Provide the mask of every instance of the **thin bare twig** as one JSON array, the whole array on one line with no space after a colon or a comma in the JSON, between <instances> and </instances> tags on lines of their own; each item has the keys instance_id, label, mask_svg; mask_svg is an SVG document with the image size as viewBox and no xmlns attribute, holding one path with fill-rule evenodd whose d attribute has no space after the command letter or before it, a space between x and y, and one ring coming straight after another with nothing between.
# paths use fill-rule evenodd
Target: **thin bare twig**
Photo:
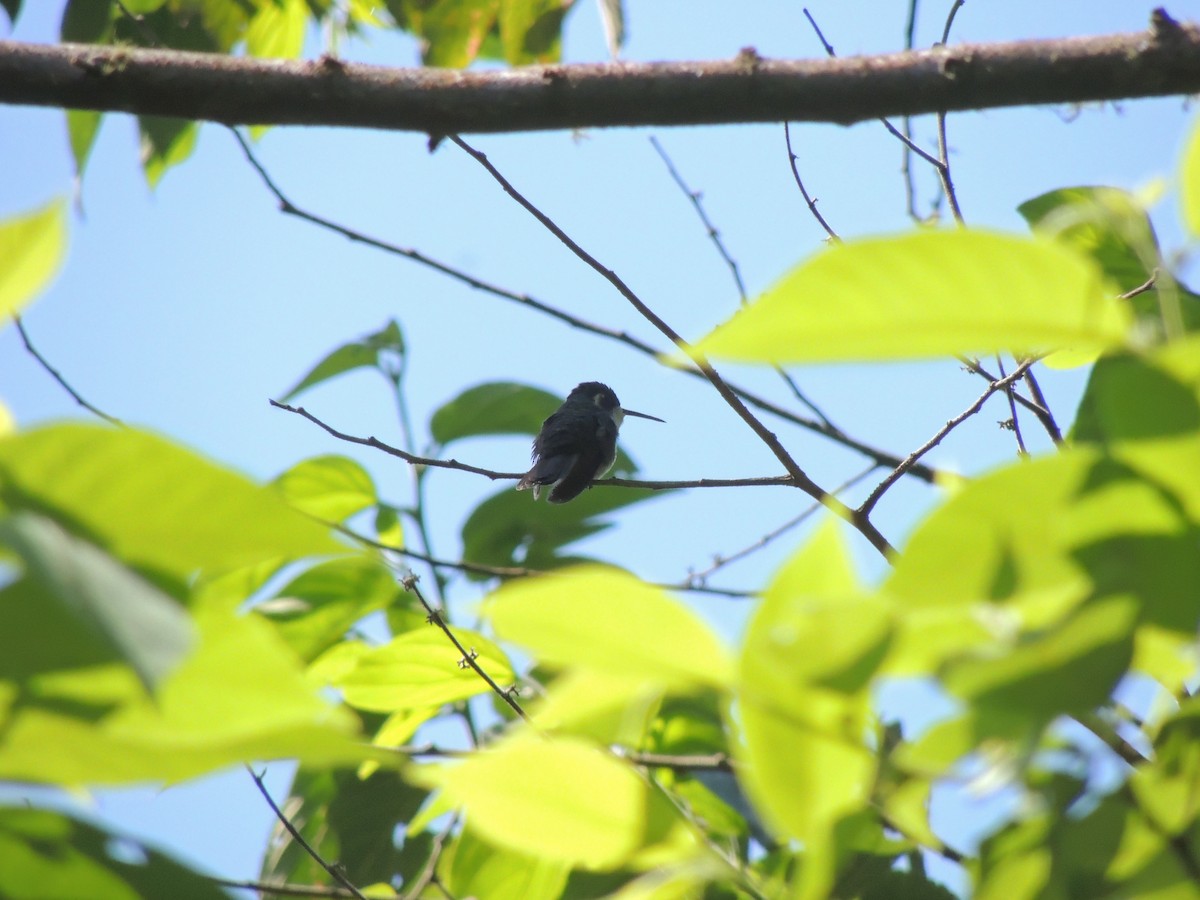
<instances>
[{"instance_id":1,"label":"thin bare twig","mask_svg":"<svg viewBox=\"0 0 1200 900\"><path fill-rule=\"evenodd\" d=\"M436 867L446 842L458 823L457 813L436 836L430 849L430 853L422 870L413 881L411 886L405 884L405 890L402 896L403 900L418 900L425 888L431 884L436 884L442 891L444 895L448 897L449 893L437 878Z\"/></svg>"},{"instance_id":2,"label":"thin bare twig","mask_svg":"<svg viewBox=\"0 0 1200 900\"><path fill-rule=\"evenodd\" d=\"M426 611L428 622L437 627L444 633L461 655L460 665L471 668L522 720L529 723L529 717L514 697L515 687L508 689L500 687L490 675L483 670L476 660L476 654L462 645L445 620L441 612L429 603L418 586L418 578L411 574L401 580L402 586L416 597Z\"/></svg>"},{"instance_id":3,"label":"thin bare twig","mask_svg":"<svg viewBox=\"0 0 1200 900\"><path fill-rule=\"evenodd\" d=\"M246 768L257 786L259 791L273 811L279 821L293 838L304 850L315 861L337 882L343 886L355 900L368 900L365 896L347 877L340 866L328 862L313 848L276 803L265 786L262 776L247 765Z\"/></svg>"},{"instance_id":4,"label":"thin bare twig","mask_svg":"<svg viewBox=\"0 0 1200 900\"><path fill-rule=\"evenodd\" d=\"M658 359L660 355L659 349L621 330L607 328L582 319L523 293L514 292L474 277L412 249L399 246L370 236L298 207L278 187L241 134L232 130L248 161L280 206L282 212L343 236L352 241L409 259L479 291L526 306L560 321L573 328L615 340L647 356ZM731 389L752 406L799 426L829 438L886 466L895 466L900 460L899 456L872 447L845 434L823 422L803 417L744 388L730 384ZM938 473L924 466L916 466L909 474L929 483L935 483ZM688 365L679 369L693 377L706 380L704 373L694 366Z\"/></svg>"},{"instance_id":5,"label":"thin bare twig","mask_svg":"<svg viewBox=\"0 0 1200 900\"><path fill-rule=\"evenodd\" d=\"M816 200L810 196L804 184L798 169L798 158L793 149L790 132L790 123L784 122L785 143L788 153L790 166L794 179L811 214L833 242L841 242L841 238L830 225L817 208Z\"/></svg>"},{"instance_id":6,"label":"thin bare twig","mask_svg":"<svg viewBox=\"0 0 1200 900\"><path fill-rule=\"evenodd\" d=\"M924 444L918 448L898 467L879 483L858 509L868 515L882 496L903 474L903 467L908 463L908 459L915 461L939 444L949 432L971 416L976 414L990 396L998 390L1003 390L1024 375L1028 368L1035 363L1036 359L1030 359L1020 364L1011 374L992 382L980 397L964 411L950 420Z\"/></svg>"},{"instance_id":7,"label":"thin bare twig","mask_svg":"<svg viewBox=\"0 0 1200 900\"><path fill-rule=\"evenodd\" d=\"M1015 391L1011 386L1005 389L1005 393L1009 407L1011 427L1018 446L1018 452L1020 456L1028 456L1028 451L1022 434L1015 396ZM1001 374L1002 379L1007 377L1002 357L998 353L996 357L997 366Z\"/></svg>"},{"instance_id":8,"label":"thin bare twig","mask_svg":"<svg viewBox=\"0 0 1200 900\"><path fill-rule=\"evenodd\" d=\"M912 117L907 115L903 117L901 131L905 138L902 149L902 162L901 169L905 190L906 210L910 218L917 222L921 221L916 211L916 192L912 169L912 151L910 145L913 141L912 124ZM905 32L905 50L910 51L914 49L918 2L920 0L910 0Z\"/></svg>"},{"instance_id":9,"label":"thin bare twig","mask_svg":"<svg viewBox=\"0 0 1200 900\"><path fill-rule=\"evenodd\" d=\"M1138 286L1118 295L1118 299L1131 299L1154 288L1160 275L1160 270L1156 267L1152 272L1147 280Z\"/></svg>"},{"instance_id":10,"label":"thin bare twig","mask_svg":"<svg viewBox=\"0 0 1200 900\"><path fill-rule=\"evenodd\" d=\"M119 419L106 413L87 401L67 382L65 377L33 346L20 315L13 314L13 319L26 350L42 367L75 401L79 405L98 417L116 426L125 427L125 423Z\"/></svg>"},{"instance_id":11,"label":"thin bare twig","mask_svg":"<svg viewBox=\"0 0 1200 900\"><path fill-rule=\"evenodd\" d=\"M939 163L937 170L943 188L943 192L956 222L963 225L964 219L953 183L950 166L946 130L947 111L943 109L936 113ZM940 43L944 47L948 42L951 29L958 11L964 4L966 0L955 0L948 14Z\"/></svg>"},{"instance_id":12,"label":"thin bare twig","mask_svg":"<svg viewBox=\"0 0 1200 900\"><path fill-rule=\"evenodd\" d=\"M650 322L697 366L725 401L771 451L792 478L795 486L821 502L860 532L876 550L890 560L895 550L874 524L827 493L804 472L773 433L750 411L703 355L698 352L659 316L612 270L606 267L571 238L551 219L511 184L481 151L476 150L456 134L449 139L484 167L501 188L579 258L611 284L643 318Z\"/></svg>"},{"instance_id":13,"label":"thin bare twig","mask_svg":"<svg viewBox=\"0 0 1200 900\"><path fill-rule=\"evenodd\" d=\"M892 135L903 142L913 152L930 164L936 167L940 165L939 160L914 143L899 130L895 128L886 117L876 117ZM808 9L804 7L803 12L821 43L827 54L831 58L836 58L836 54L832 45L828 42L823 33Z\"/></svg>"},{"instance_id":14,"label":"thin bare twig","mask_svg":"<svg viewBox=\"0 0 1200 900\"><path fill-rule=\"evenodd\" d=\"M674 165L672 160L658 141L652 136L650 141L666 166L670 175L682 192L688 197L718 252L731 271L743 306L750 302L738 267L721 240L719 233L708 216L701 201L701 192L692 190ZM773 368L789 388L798 401L818 417L822 423L832 430L838 430L824 413L805 395L796 382L781 366L774 364Z\"/></svg>"},{"instance_id":15,"label":"thin bare twig","mask_svg":"<svg viewBox=\"0 0 1200 900\"><path fill-rule=\"evenodd\" d=\"M730 271L742 303L748 303L748 294L737 263L724 245L719 232L707 214L701 200L702 192L692 190L678 171L670 157L655 137L651 136L649 141L662 160L672 178L691 203L715 248Z\"/></svg>"}]
</instances>

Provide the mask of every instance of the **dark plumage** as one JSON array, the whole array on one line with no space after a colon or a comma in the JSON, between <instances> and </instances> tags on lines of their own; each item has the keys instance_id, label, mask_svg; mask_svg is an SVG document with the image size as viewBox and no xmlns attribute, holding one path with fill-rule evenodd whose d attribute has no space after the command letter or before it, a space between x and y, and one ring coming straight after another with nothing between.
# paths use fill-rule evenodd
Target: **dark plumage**
<instances>
[{"instance_id":1,"label":"dark plumage","mask_svg":"<svg viewBox=\"0 0 1200 900\"><path fill-rule=\"evenodd\" d=\"M533 443L532 454L533 466L518 483L517 490L533 489L535 500L539 497L541 487L553 485L548 498L550 503L564 503L576 497L597 478L607 473L615 461L617 433L624 417L628 415L662 421L655 417L621 408L618 398L611 388L599 382L585 382L574 388L560 407L545 420Z\"/></svg>"}]
</instances>

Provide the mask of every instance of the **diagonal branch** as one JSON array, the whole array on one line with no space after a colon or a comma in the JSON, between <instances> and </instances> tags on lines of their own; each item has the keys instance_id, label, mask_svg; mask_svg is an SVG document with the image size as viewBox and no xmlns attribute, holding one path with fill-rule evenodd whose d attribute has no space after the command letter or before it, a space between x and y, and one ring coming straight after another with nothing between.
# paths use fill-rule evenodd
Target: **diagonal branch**
<instances>
[{"instance_id":1,"label":"diagonal branch","mask_svg":"<svg viewBox=\"0 0 1200 900\"><path fill-rule=\"evenodd\" d=\"M416 131L436 135L614 126L710 124L793 120L848 124L879 117L1053 103L1076 103L1200 92L1200 26L1178 23L1163 14L1154 16L1149 31L1072 38L962 45L867 57L815 60L764 60L751 51L725 61L558 65L503 71L465 71L380 67L324 58L314 61L266 60L199 53L74 44L46 45L0 40L0 103L129 112L237 124L327 125Z\"/></svg>"},{"instance_id":2,"label":"diagonal branch","mask_svg":"<svg viewBox=\"0 0 1200 900\"><path fill-rule=\"evenodd\" d=\"M640 315L652 324L700 369L722 398L772 452L791 478L794 486L816 499L859 531L886 559L894 556L894 548L870 521L867 515L851 509L831 494L825 491L803 471L779 440L745 405L707 360L643 301L613 270L606 267L562 230L555 222L513 186L482 152L476 150L455 134L449 139L479 163L501 187L509 195L573 253L612 285Z\"/></svg>"}]
</instances>

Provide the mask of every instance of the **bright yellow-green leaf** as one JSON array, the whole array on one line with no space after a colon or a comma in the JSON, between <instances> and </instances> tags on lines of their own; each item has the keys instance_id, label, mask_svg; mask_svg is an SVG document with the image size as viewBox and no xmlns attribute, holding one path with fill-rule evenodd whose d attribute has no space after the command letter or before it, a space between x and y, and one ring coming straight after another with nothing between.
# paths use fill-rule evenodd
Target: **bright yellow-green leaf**
<instances>
[{"instance_id":1,"label":"bright yellow-green leaf","mask_svg":"<svg viewBox=\"0 0 1200 900\"><path fill-rule=\"evenodd\" d=\"M690 832L671 806L628 764L591 745L575 739L524 735L504 742L459 762L422 767L412 775L432 787L441 788L448 800L465 809L467 825L490 843L543 859L586 868L607 870L644 861L648 850L660 850L656 863L689 858L697 852Z\"/></svg>"},{"instance_id":2,"label":"bright yellow-green leaf","mask_svg":"<svg viewBox=\"0 0 1200 900\"><path fill-rule=\"evenodd\" d=\"M641 746L645 736L649 719L662 696L662 688L653 681L591 669L576 669L567 672L555 680L532 713L534 723L541 730L589 737L606 744Z\"/></svg>"},{"instance_id":3,"label":"bright yellow-green leaf","mask_svg":"<svg viewBox=\"0 0 1200 900\"><path fill-rule=\"evenodd\" d=\"M698 343L699 351L713 356L746 361L782 363L909 359L999 351L1040 352L1067 347L1110 347L1124 342L1131 318L1092 260L1048 239L959 229L951 231L922 231L895 237L867 239L828 247L793 270L745 310Z\"/></svg>"},{"instance_id":4,"label":"bright yellow-green leaf","mask_svg":"<svg viewBox=\"0 0 1200 900\"><path fill-rule=\"evenodd\" d=\"M499 636L529 649L540 660L554 665L591 668L651 680L669 687L702 684L725 685L730 681L731 663L727 650L712 631L696 615L664 592L622 571L589 565L554 574L510 582L489 598L483 609Z\"/></svg>"},{"instance_id":5,"label":"bright yellow-green leaf","mask_svg":"<svg viewBox=\"0 0 1200 900\"><path fill-rule=\"evenodd\" d=\"M266 622L252 616L240 616L221 610L201 610L193 617L198 637L195 650L163 680L153 699L146 696L129 667L106 664L50 671L24 682L22 705L6 709L5 741L0 746L0 778L64 785L98 785L184 779L246 761L291 757L316 764L357 763L371 753L355 741L356 719L344 710L330 705L306 681L294 657ZM0 710L16 695L0 677Z\"/></svg>"},{"instance_id":6,"label":"bright yellow-green leaf","mask_svg":"<svg viewBox=\"0 0 1200 900\"><path fill-rule=\"evenodd\" d=\"M376 489L371 476L360 464L350 458L338 455L325 455L301 461L278 477L275 483L290 503L302 511L320 519L339 523L354 514L377 503Z\"/></svg>"},{"instance_id":7,"label":"bright yellow-green leaf","mask_svg":"<svg viewBox=\"0 0 1200 900\"><path fill-rule=\"evenodd\" d=\"M744 783L755 805L776 832L803 841L807 846L827 849L835 822L867 801L875 773L875 758L862 744L868 717L870 677L881 660L890 638L890 610L883 602L856 595L842 537L833 523L827 523L786 567L749 624L739 664L735 723L741 726L743 740L734 746L744 765ZM814 870L815 885L825 878Z\"/></svg>"},{"instance_id":8,"label":"bright yellow-green leaf","mask_svg":"<svg viewBox=\"0 0 1200 900\"><path fill-rule=\"evenodd\" d=\"M59 198L37 209L0 222L0 295L0 327L7 324L11 315L17 313L47 286L59 269L65 255L67 240L66 200Z\"/></svg>"},{"instance_id":9,"label":"bright yellow-green leaf","mask_svg":"<svg viewBox=\"0 0 1200 900\"><path fill-rule=\"evenodd\" d=\"M1180 195L1182 216L1185 224L1194 237L1200 237L1200 120L1197 120L1187 141L1181 162L1180 175Z\"/></svg>"},{"instance_id":10,"label":"bright yellow-green leaf","mask_svg":"<svg viewBox=\"0 0 1200 900\"><path fill-rule=\"evenodd\" d=\"M933 785L932 781L921 778L913 778L904 782L888 794L884 800L884 809L889 826L927 847L938 848L943 844L931 828L929 820L929 804Z\"/></svg>"},{"instance_id":11,"label":"bright yellow-green leaf","mask_svg":"<svg viewBox=\"0 0 1200 900\"><path fill-rule=\"evenodd\" d=\"M0 439L6 438L15 432L16 426L15 420L10 410L7 405L0 401Z\"/></svg>"},{"instance_id":12,"label":"bright yellow-green leaf","mask_svg":"<svg viewBox=\"0 0 1200 900\"><path fill-rule=\"evenodd\" d=\"M490 690L486 682L462 660L462 656L441 630L431 626L425 629L404 633L384 646L362 653L354 667L335 682L349 704L362 709L384 712L435 706L465 699ZM462 629L452 629L463 646L476 654L475 662L501 687L508 687L514 682L515 676L504 652L482 634Z\"/></svg>"},{"instance_id":13,"label":"bright yellow-green leaf","mask_svg":"<svg viewBox=\"0 0 1200 900\"><path fill-rule=\"evenodd\" d=\"M515 900L559 900L571 869L562 863L519 853L507 848L498 847L479 838L471 828L464 828L438 861L441 883L453 897L508 898Z\"/></svg>"},{"instance_id":14,"label":"bright yellow-green leaf","mask_svg":"<svg viewBox=\"0 0 1200 900\"><path fill-rule=\"evenodd\" d=\"M54 511L60 519L123 562L180 578L200 568L228 569L266 560L345 552L345 548L330 537L328 530L289 507L276 491L264 488L177 445L142 431L68 423L36 429L0 441L0 509Z\"/></svg>"},{"instance_id":15,"label":"bright yellow-green leaf","mask_svg":"<svg viewBox=\"0 0 1200 900\"><path fill-rule=\"evenodd\" d=\"M260 4L257 12L251 20L246 33L246 49L249 55L256 57L292 59L299 56L303 47L304 36L308 13L308 6L305 0L273 0Z\"/></svg>"},{"instance_id":16,"label":"bright yellow-green leaf","mask_svg":"<svg viewBox=\"0 0 1200 900\"><path fill-rule=\"evenodd\" d=\"M1181 705L1179 711L1166 722L1155 741L1155 758L1153 763L1137 768L1129 784L1137 799L1139 808L1161 829L1170 834L1179 834L1192 826L1200 812L1200 709L1200 699L1189 697Z\"/></svg>"}]
</instances>

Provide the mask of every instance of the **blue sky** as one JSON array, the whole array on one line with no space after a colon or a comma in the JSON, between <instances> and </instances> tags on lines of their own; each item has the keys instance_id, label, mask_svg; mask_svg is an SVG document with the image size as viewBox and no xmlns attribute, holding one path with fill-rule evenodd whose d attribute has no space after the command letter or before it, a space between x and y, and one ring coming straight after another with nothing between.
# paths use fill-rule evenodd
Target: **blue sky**
<instances>
[{"instance_id":1,"label":"blue sky","mask_svg":"<svg viewBox=\"0 0 1200 900\"><path fill-rule=\"evenodd\" d=\"M206 125L194 157L150 191L138 166L135 127L126 117L109 116L79 191L67 266L24 318L34 343L90 401L116 416L163 433L257 478L269 478L305 457L338 451L362 460L389 497L404 499L408 475L395 460L337 444L311 424L267 406L331 348L399 318L410 348L410 401L418 424L465 387L491 380L522 380L562 395L580 380L605 380L630 407L666 418L667 426L631 421L621 441L651 479L779 474L777 462L710 389L611 342L582 334L281 214L226 130ZM699 337L738 306L733 280L647 139L654 134L704 202L754 294L821 245L823 235L793 186L780 126L616 130L470 138L514 183L687 337ZM431 155L423 135L325 129L274 129L257 144L260 158L295 204L656 343L659 337L613 291L511 202L474 162L448 143ZM956 186L969 224L1024 232L1016 205L1051 188L1102 183L1137 191L1172 173L1191 115L1181 97L1115 104L952 115L949 130ZM673 580L753 541L803 508L807 499L782 488L673 495L635 509L585 548L656 580ZM272 819L245 774L235 772L171 789L103 792L93 807L100 818L146 835L225 877L253 876ZM896 452L908 452L975 399L984 386L947 361L919 364L804 368L795 373L804 390L845 430ZM630 0L626 59L727 59L751 45L764 57L813 57L822 53L797 4L688 2ZM898 144L876 123L851 127L803 125L792 131L805 181L844 238L907 229ZM1141 30L1149 20L1152 2L975 0L959 11L954 41L985 41ZM0 218L75 190L61 112L0 106ZM841 55L900 49L907 3L902 0L812 0L809 8ZM11 326L0 332L0 397L23 426L84 415L26 353ZM303 397L307 407L344 431L396 441L399 433L385 384L367 374L351 374ZM1013 459L1014 442L994 424L1008 412L995 401L930 457L936 464L971 474ZM441 556L457 556L460 523L493 486L457 471L432 476L434 542ZM861 468L859 458L783 426L779 435L819 484L836 485ZM895 544L937 497L927 489L900 484L879 506L878 523ZM564 55L571 62L605 59L606 50L595 7L585 2L568 19ZM489 468L519 470L528 458L526 438L465 441L454 456ZM341 48L350 59L397 65L416 62L413 42L383 34ZM794 535L726 571L724 584L758 586L802 538ZM11 38L53 41L62 4L30 1ZM1069 424L1081 384L1080 373L1049 373L1042 381L1060 421ZM691 599L708 618L734 636L745 613L729 600ZM1170 194L1152 213L1164 248L1182 244L1175 206ZM917 44L935 41L950 3L921 3ZM740 379L783 401L787 396L770 373L728 367ZM855 547L867 576L879 575L881 563L861 540ZM934 173L917 168L924 206L934 195ZM956 828L976 819L969 806L944 813ZM933 119L917 120L917 139L932 147ZM275 766L270 782L281 793L287 768Z\"/></svg>"}]
</instances>

